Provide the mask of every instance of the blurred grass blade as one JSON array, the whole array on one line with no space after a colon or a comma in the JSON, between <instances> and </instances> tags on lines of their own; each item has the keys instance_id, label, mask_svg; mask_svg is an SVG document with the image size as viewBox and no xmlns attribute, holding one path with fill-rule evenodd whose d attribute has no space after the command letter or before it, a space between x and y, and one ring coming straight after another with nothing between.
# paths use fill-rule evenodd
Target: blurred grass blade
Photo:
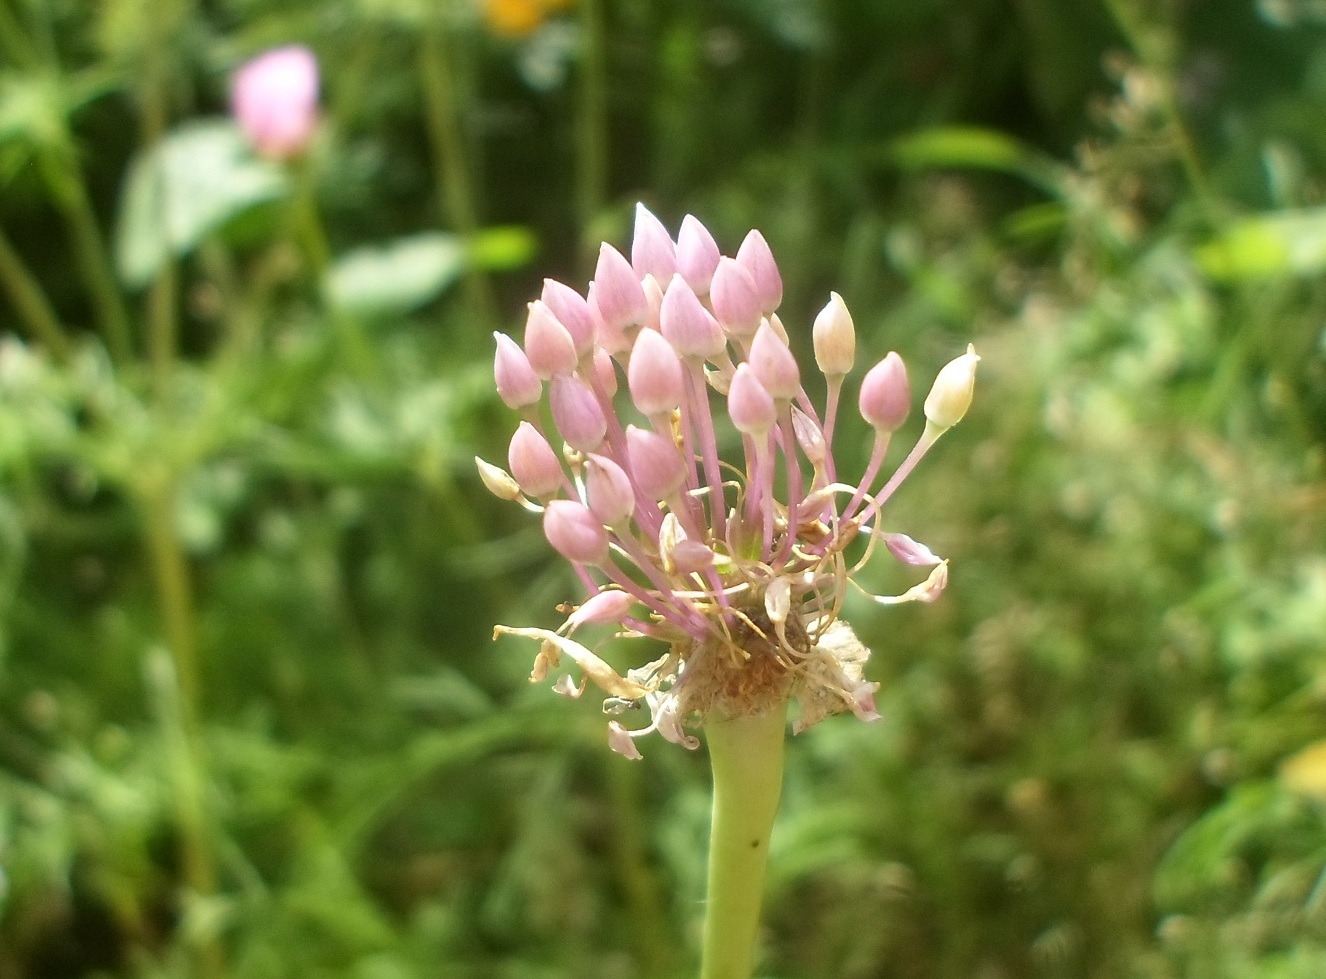
<instances>
[{"instance_id":1,"label":"blurred grass blade","mask_svg":"<svg viewBox=\"0 0 1326 979\"><path fill-rule=\"evenodd\" d=\"M1277 212L1233 221L1220 235L1198 247L1194 253L1198 264L1207 275L1219 281L1235 282L1315 275L1326 269L1326 208Z\"/></svg>"},{"instance_id":2,"label":"blurred grass blade","mask_svg":"<svg viewBox=\"0 0 1326 979\"><path fill-rule=\"evenodd\" d=\"M1018 176L1051 193L1059 194L1058 164L1011 136L993 129L965 126L951 126L923 129L901 137L891 145L890 155L894 163L905 169L916 170L941 167L989 170Z\"/></svg>"}]
</instances>

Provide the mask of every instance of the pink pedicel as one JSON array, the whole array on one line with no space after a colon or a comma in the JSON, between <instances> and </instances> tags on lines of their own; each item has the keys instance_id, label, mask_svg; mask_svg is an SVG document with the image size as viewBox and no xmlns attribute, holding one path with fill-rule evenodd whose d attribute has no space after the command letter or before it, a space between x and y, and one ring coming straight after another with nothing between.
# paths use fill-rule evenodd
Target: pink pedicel
<instances>
[{"instance_id":1,"label":"pink pedicel","mask_svg":"<svg viewBox=\"0 0 1326 979\"><path fill-rule=\"evenodd\" d=\"M495 633L539 640L532 680L544 680L563 658L571 660L584 678L556 677L559 691L577 696L590 681L605 692L608 714L645 707L649 722L633 728L610 721L609 746L627 758L639 758L638 739L652 732L691 749L699 743L685 731L710 713L759 712L790 698L798 702L794 732L836 713L876 718L875 684L862 675L869 652L841 617L844 593L871 555L887 554L907 568L930 567L929 577L898 595L867 595L880 605L936 601L948 582L948 563L911 537L883 526L882 507L939 436L968 410L978 356L970 349L944 367L926 399L926 429L892 472L885 466L890 438L907 420L912 398L902 358L891 352L866 373L855 396L862 419L876 430L873 451L853 483L834 459L833 427L856 354L856 332L845 301L834 292L812 322L789 331L775 312L782 300L782 278L766 239L751 230L733 257L723 257L712 235L692 216L684 220L676 241L644 206L637 208L630 262L611 244L602 245L593 280L582 290L549 279L529 309L523 347L499 333L493 371L500 398L522 416L508 450L510 473L477 459L482 482L497 496L543 514L543 532L554 550L570 562L588 595L557 630L497 626ZM608 626L656 647L622 673L579 640L580 629ZM792 351L812 346L825 400L818 405L802 385L803 371Z\"/></svg>"},{"instance_id":2,"label":"pink pedicel","mask_svg":"<svg viewBox=\"0 0 1326 979\"><path fill-rule=\"evenodd\" d=\"M318 125L319 72L316 57L308 47L292 45L271 50L245 63L234 74L231 87L231 112L242 131L260 155L275 159L284 160L300 155L310 143Z\"/></svg>"}]
</instances>

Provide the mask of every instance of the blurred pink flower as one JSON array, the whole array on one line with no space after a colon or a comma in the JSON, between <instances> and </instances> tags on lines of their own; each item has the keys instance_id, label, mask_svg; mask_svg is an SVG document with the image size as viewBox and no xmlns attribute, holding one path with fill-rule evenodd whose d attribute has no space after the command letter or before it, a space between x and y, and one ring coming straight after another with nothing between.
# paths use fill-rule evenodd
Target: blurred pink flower
<instances>
[{"instance_id":1,"label":"blurred pink flower","mask_svg":"<svg viewBox=\"0 0 1326 979\"><path fill-rule=\"evenodd\" d=\"M231 108L238 125L260 154L277 159L288 159L301 153L310 142L318 121L317 105L319 81L317 60L312 50L300 45L291 45L268 51L241 66L232 79Z\"/></svg>"}]
</instances>

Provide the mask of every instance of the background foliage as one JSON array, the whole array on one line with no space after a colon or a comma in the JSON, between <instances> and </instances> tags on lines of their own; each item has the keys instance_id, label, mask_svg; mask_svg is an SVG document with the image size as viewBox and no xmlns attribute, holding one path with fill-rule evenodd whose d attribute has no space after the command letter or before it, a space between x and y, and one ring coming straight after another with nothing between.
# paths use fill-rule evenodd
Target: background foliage
<instances>
[{"instance_id":1,"label":"background foliage","mask_svg":"<svg viewBox=\"0 0 1326 979\"><path fill-rule=\"evenodd\" d=\"M938 606L848 609L874 656L883 722L833 721L794 741L767 902L767 977L1105 977L1306 979L1326 974L1326 457L1326 128L1326 11L1317 0L825 0L435 4L415 0L0 0L0 977L678 977L693 969L702 887L708 784L703 759L664 745L635 766L605 751L594 708L526 687L526 651L489 643L492 622L547 624L576 589L530 519L481 491L471 457L502 458L512 420L491 390L491 329L514 329L544 274L581 284L599 237L622 243L637 198L671 224L697 213L730 251L752 225L769 237L788 283L784 317L801 345L830 288L854 309L863 351L900 350L922 380L973 338L984 357L975 408L899 495L891 520L954 559L953 583ZM306 159L284 166L253 158L225 118L228 73L252 53L294 39L313 46L324 68L323 127Z\"/></svg>"}]
</instances>

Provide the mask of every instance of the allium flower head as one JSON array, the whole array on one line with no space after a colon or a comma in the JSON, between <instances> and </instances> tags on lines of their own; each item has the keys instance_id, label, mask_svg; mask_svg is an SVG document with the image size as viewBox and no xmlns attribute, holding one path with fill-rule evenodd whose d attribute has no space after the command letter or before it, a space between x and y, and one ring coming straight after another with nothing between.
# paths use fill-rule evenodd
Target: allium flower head
<instances>
[{"instance_id":1,"label":"allium flower head","mask_svg":"<svg viewBox=\"0 0 1326 979\"><path fill-rule=\"evenodd\" d=\"M276 159L287 159L298 155L306 148L317 126L319 79L317 60L312 51L301 45L291 45L271 50L247 62L237 70L232 80L231 97L232 113L244 134L261 155Z\"/></svg>"},{"instance_id":2,"label":"allium flower head","mask_svg":"<svg viewBox=\"0 0 1326 979\"><path fill-rule=\"evenodd\" d=\"M856 356L854 326L843 299L835 293L813 324L816 366L825 378L827 400L817 407L802 388L802 372L776 312L782 293L781 276L764 236L752 230L734 258L719 256L710 233L689 216L676 243L658 219L640 205L630 262L606 243L586 295L551 280L530 308L523 344L499 334L495 365L498 393L522 417L509 446L510 473L477 459L483 481L495 494L541 514L545 538L572 565L589 595L556 631L498 626L494 631L540 641L531 681L541 681L570 659L584 677L558 676L554 690L579 697L590 680L606 694L605 712L625 718L631 708L648 708L648 723L609 722L609 745L627 757L638 758L637 738L652 732L691 748L699 743L686 727L716 716L755 715L797 701L797 732L838 711L874 720L876 685L862 677L868 652L840 616L846 591L880 544L902 564L931 569L925 579L899 596L868 596L881 604L936 600L947 583L947 562L907 535L884 530L879 510L936 439L961 418L971 400L977 356L972 348L942 369L925 403L926 428L905 459L886 478L881 472L890 438L908 416L911 397L903 359L891 352L868 369L858 395L860 414L875 430L873 453L858 480L847 483L836 470L832 446L842 387ZM646 665L621 673L571 634L592 625L615 625L618 635L660 641L667 651Z\"/></svg>"}]
</instances>

